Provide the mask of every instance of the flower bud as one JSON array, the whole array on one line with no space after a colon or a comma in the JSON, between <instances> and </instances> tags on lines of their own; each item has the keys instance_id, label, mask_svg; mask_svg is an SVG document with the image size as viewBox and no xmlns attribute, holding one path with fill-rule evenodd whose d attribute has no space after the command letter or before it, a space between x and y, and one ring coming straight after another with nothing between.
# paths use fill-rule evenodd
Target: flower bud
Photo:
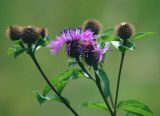
<instances>
[{"instance_id":1,"label":"flower bud","mask_svg":"<svg viewBox=\"0 0 160 116\"><path fill-rule=\"evenodd\" d=\"M48 35L48 30L46 28L42 27L43 28L39 28L38 34L39 33L43 39L44 38Z\"/></svg>"},{"instance_id":2,"label":"flower bud","mask_svg":"<svg viewBox=\"0 0 160 116\"><path fill-rule=\"evenodd\" d=\"M22 32L22 27L18 26L10 26L7 30L7 34L12 41L20 40Z\"/></svg>"},{"instance_id":3,"label":"flower bud","mask_svg":"<svg viewBox=\"0 0 160 116\"><path fill-rule=\"evenodd\" d=\"M30 44L34 44L40 37L41 36L38 32L38 28L30 26L28 26L24 28L22 34L21 39L22 39L24 43Z\"/></svg>"},{"instance_id":4,"label":"flower bud","mask_svg":"<svg viewBox=\"0 0 160 116\"><path fill-rule=\"evenodd\" d=\"M86 20L83 25L83 30L89 30L93 32L95 34L93 35L98 35L102 27L99 21L92 19L88 19L90 20Z\"/></svg>"},{"instance_id":5,"label":"flower bud","mask_svg":"<svg viewBox=\"0 0 160 116\"><path fill-rule=\"evenodd\" d=\"M128 40L134 33L135 30L133 25L130 24L125 22L123 22L121 23L115 27L115 32L117 36L124 40Z\"/></svg>"}]
</instances>

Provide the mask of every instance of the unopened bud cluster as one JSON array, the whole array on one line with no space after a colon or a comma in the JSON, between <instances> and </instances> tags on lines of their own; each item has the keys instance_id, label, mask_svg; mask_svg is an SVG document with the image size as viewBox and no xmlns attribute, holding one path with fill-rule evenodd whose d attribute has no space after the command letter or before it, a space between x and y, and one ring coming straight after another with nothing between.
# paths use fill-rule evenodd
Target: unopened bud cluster
<instances>
[{"instance_id":1,"label":"unopened bud cluster","mask_svg":"<svg viewBox=\"0 0 160 116\"><path fill-rule=\"evenodd\" d=\"M9 37L12 41L22 40L24 43L29 44L33 44L37 42L38 40L38 39L46 37L48 34L47 29L46 29L43 27L39 27L25 26L26 27L18 26L10 26L8 30L7 29Z\"/></svg>"}]
</instances>

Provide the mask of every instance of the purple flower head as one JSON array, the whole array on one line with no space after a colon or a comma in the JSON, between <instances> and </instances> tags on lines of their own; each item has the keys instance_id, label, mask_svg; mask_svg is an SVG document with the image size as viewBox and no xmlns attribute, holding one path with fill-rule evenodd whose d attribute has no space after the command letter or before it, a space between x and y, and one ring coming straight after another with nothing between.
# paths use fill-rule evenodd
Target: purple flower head
<instances>
[{"instance_id":1,"label":"purple flower head","mask_svg":"<svg viewBox=\"0 0 160 116\"><path fill-rule=\"evenodd\" d=\"M105 48L101 49L98 45L94 44L85 44L84 42L82 52L83 55L82 56L87 64L94 67L95 68L99 67L98 66L98 65L99 62L103 62L104 61L104 57L107 50L108 52L110 44L108 43L107 42Z\"/></svg>"},{"instance_id":2,"label":"purple flower head","mask_svg":"<svg viewBox=\"0 0 160 116\"><path fill-rule=\"evenodd\" d=\"M93 32L92 32L88 30L84 31L80 28L67 28L69 29L65 29L56 39L56 40L53 41L46 47L51 48L51 52L54 54L58 53L61 47L65 44L66 44L66 51L67 55L74 58L79 57L80 53L80 48L81 43L85 41L85 42L94 41L94 39Z\"/></svg>"}]
</instances>

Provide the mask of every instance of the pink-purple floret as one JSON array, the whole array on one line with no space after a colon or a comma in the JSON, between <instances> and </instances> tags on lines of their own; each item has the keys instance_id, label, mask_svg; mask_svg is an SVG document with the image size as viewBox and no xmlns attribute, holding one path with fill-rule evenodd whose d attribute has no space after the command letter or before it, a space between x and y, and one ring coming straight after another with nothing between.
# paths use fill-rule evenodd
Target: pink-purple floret
<instances>
[{"instance_id":1,"label":"pink-purple floret","mask_svg":"<svg viewBox=\"0 0 160 116\"><path fill-rule=\"evenodd\" d=\"M95 50L94 51L98 53L97 58L99 61L99 62L103 62L104 61L104 57L106 56L104 56L107 51L109 50L110 44L111 43L106 43L106 46L104 48L100 48L99 46L95 48Z\"/></svg>"},{"instance_id":2,"label":"pink-purple floret","mask_svg":"<svg viewBox=\"0 0 160 116\"><path fill-rule=\"evenodd\" d=\"M53 54L57 54L62 46L65 44L69 44L68 45L72 42L76 40L81 41L81 43L85 45L86 45L90 44L94 46L94 51L91 52L98 52L98 56L96 57L100 60L98 61L102 61L104 60L104 56L105 52L109 49L109 45L108 43L106 47L102 49L99 47L98 46L96 41L95 40L95 36L94 36L92 31L88 30L84 31L80 28L67 28L69 29L65 29L60 35L56 37L56 40L52 41L47 47L51 49L51 53ZM84 47L83 46L83 45L82 46L83 48L80 48L79 47L79 52L80 50L82 55L83 54L83 50L82 49L86 48ZM65 47L68 49L71 49L67 47ZM66 51L68 51L67 49ZM87 43L89 44L86 44Z\"/></svg>"}]
</instances>

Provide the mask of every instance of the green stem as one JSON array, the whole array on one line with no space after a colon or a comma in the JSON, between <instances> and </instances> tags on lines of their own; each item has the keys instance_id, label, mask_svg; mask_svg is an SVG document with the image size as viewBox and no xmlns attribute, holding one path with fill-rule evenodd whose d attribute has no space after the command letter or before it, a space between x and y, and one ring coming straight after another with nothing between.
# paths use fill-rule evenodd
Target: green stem
<instances>
[{"instance_id":1,"label":"green stem","mask_svg":"<svg viewBox=\"0 0 160 116\"><path fill-rule=\"evenodd\" d=\"M83 64L83 63L78 60L77 59L78 64L83 71L89 76L89 78L95 82L97 86L102 97L105 102L106 106L107 106L109 111L111 114L111 116L113 116L113 112L110 106L108 101L107 100L104 95L101 87L99 78L97 76L95 72L96 80L91 76L93 75L90 75L90 74L87 70Z\"/></svg>"},{"instance_id":2,"label":"green stem","mask_svg":"<svg viewBox=\"0 0 160 116\"><path fill-rule=\"evenodd\" d=\"M111 115L112 116L114 116L114 113L111 108L109 103L105 97L103 93L102 88L100 82L100 80L96 73L95 72L96 80L96 84L103 99L104 100L107 107Z\"/></svg>"},{"instance_id":3,"label":"green stem","mask_svg":"<svg viewBox=\"0 0 160 116\"><path fill-rule=\"evenodd\" d=\"M112 95L110 88L109 89L109 95L111 104L114 109L114 103Z\"/></svg>"},{"instance_id":4,"label":"green stem","mask_svg":"<svg viewBox=\"0 0 160 116\"><path fill-rule=\"evenodd\" d=\"M34 54L30 53L28 53L31 57L36 66L45 80L47 83L51 88L57 95L62 101L69 110L70 108L70 110L75 116L79 116L76 112L68 103L65 99L66 98L62 97L60 93L56 90L47 77L41 68Z\"/></svg>"},{"instance_id":5,"label":"green stem","mask_svg":"<svg viewBox=\"0 0 160 116\"><path fill-rule=\"evenodd\" d=\"M124 58L125 54L125 50L124 52L122 52L121 60L119 69L118 78L116 92L115 102L114 109L114 116L116 116L116 111L118 98L119 91L120 81L122 69Z\"/></svg>"},{"instance_id":6,"label":"green stem","mask_svg":"<svg viewBox=\"0 0 160 116\"><path fill-rule=\"evenodd\" d=\"M87 74L88 78L95 82L95 79L92 77L83 64L83 63L78 60L77 59L78 64L85 73Z\"/></svg>"}]
</instances>

